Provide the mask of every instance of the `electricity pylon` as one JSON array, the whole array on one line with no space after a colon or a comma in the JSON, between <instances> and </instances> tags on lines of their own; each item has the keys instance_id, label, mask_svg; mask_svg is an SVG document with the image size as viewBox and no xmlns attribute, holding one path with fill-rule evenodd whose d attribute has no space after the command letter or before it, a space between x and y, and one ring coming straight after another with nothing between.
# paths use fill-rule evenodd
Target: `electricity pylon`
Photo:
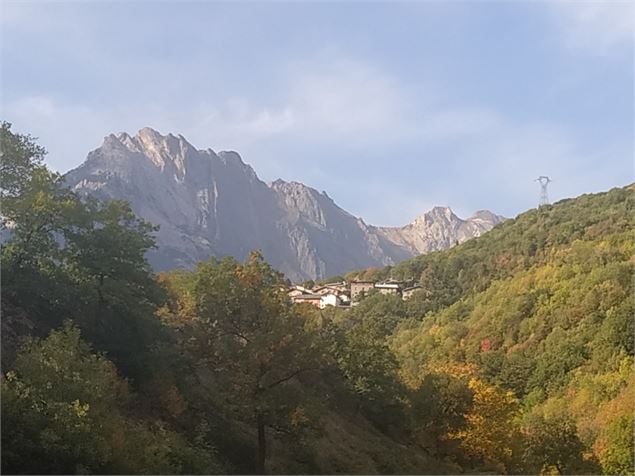
<instances>
[{"instance_id":1,"label":"electricity pylon","mask_svg":"<svg viewBox=\"0 0 635 476\"><path fill-rule=\"evenodd\" d=\"M539 207L544 205L548 205L549 203L547 188L549 183L553 181L547 176L539 176L535 181L539 182L541 186L541 191L540 196Z\"/></svg>"}]
</instances>

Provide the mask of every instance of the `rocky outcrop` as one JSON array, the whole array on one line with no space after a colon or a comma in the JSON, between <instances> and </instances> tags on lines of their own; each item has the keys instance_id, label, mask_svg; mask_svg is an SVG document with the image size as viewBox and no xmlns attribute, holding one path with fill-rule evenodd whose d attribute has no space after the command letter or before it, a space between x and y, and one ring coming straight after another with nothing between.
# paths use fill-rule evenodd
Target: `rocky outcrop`
<instances>
[{"instance_id":1,"label":"rocky outcrop","mask_svg":"<svg viewBox=\"0 0 635 476\"><path fill-rule=\"evenodd\" d=\"M488 211L479 211L466 220L461 219L448 207L434 207L433 209L418 217L411 223L403 227L378 227L376 231L390 241L408 250L414 255L443 250L474 237L480 236L501 221L503 218Z\"/></svg>"},{"instance_id":2,"label":"rocky outcrop","mask_svg":"<svg viewBox=\"0 0 635 476\"><path fill-rule=\"evenodd\" d=\"M502 218L486 211L478 212L468 220L461 220L448 208L435 208L402 228L373 227L337 206L327 194L300 183L278 180L270 184L262 182L251 167L245 164L236 152L215 152L210 149L198 150L181 136L164 135L145 127L134 136L124 133L107 135L102 146L90 153L83 164L66 175L66 183L79 193L90 194L102 199L123 199L129 201L136 214L161 227L156 235L158 248L149 253L148 259L158 271L177 267L192 268L197 261L229 255L242 261L252 249L260 249L267 260L294 281L321 278L363 267L393 264L414 255L447 248L493 228Z\"/></svg>"}]
</instances>

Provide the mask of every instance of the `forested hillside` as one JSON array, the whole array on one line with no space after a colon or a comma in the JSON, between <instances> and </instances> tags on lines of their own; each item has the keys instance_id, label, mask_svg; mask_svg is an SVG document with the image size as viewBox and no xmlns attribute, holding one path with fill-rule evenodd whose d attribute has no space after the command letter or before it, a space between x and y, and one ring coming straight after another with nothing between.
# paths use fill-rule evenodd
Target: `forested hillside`
<instances>
[{"instance_id":1,"label":"forested hillside","mask_svg":"<svg viewBox=\"0 0 635 476\"><path fill-rule=\"evenodd\" d=\"M151 226L134 216L126 202L85 200L63 187L63 178L43 166L44 150L30 137L13 133L7 122L0 129L3 240L2 253L2 472L6 474L133 474L320 473L435 473L452 471L453 466L435 459L411 441L402 388L398 384L393 357L384 346L368 348L345 330L326 321L312 309L291 306L286 297L286 280L255 252L243 265L230 258L202 263L195 272L154 275L144 256L153 245ZM388 368L367 377L357 360L377 355L387 358Z\"/></svg>"},{"instance_id":2,"label":"forested hillside","mask_svg":"<svg viewBox=\"0 0 635 476\"><path fill-rule=\"evenodd\" d=\"M579 472L584 470L566 458L579 451L587 463L597 463L606 474L633 474L633 402L635 398L633 367L634 328L633 324L634 202L634 185L599 194L582 196L530 211L497 226L485 236L445 252L419 257L394 267L351 274L347 277L419 278L422 287L406 305L407 320L402 320L388 340L399 362L400 376L407 385L417 389L426 379L461 375L474 390L485 384L509 393L504 421L498 420L499 411L483 419L476 415L468 415L469 426L456 434L467 453L502 470L514 467L514 431L529 441L542 440L547 447L532 456L534 466L527 471ZM503 425L508 433L494 444L492 432Z\"/></svg>"},{"instance_id":3,"label":"forested hillside","mask_svg":"<svg viewBox=\"0 0 635 476\"><path fill-rule=\"evenodd\" d=\"M2 251L2 473L205 474L221 473L373 474L506 473L527 474L633 474L633 207L633 187L582 197L531 211L500 225L486 235L444 252L420 257L391 268L349 275L418 278L423 288L410 299L371 294L352 309L320 309L288 303L285 279L255 252L242 264L230 258L200 263L195 271L153 274L144 256L153 245L151 226L135 217L126 203L86 201L64 188L61 178L42 165L44 152L31 137L15 135L6 122L1 127L3 244Z\"/></svg>"}]
</instances>

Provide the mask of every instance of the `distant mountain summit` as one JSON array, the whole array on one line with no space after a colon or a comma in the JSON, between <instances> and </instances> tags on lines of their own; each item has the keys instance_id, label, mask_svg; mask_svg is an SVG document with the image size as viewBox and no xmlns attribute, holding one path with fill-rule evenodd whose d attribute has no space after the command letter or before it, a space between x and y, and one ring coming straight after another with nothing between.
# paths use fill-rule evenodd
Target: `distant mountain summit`
<instances>
[{"instance_id":1,"label":"distant mountain summit","mask_svg":"<svg viewBox=\"0 0 635 476\"><path fill-rule=\"evenodd\" d=\"M424 254L445 249L474 237L480 236L502 220L504 218L487 211L479 211L466 220L461 219L448 207L434 207L433 209L416 218L413 222L403 227L396 228L378 227L377 230L387 239L410 251L412 255Z\"/></svg>"},{"instance_id":2,"label":"distant mountain summit","mask_svg":"<svg viewBox=\"0 0 635 476\"><path fill-rule=\"evenodd\" d=\"M158 271L177 267L192 268L197 261L229 255L241 260L253 249L261 249L266 260L293 280L318 279L364 267L390 265L418 254L444 249L486 232L503 219L489 211L480 211L466 221L457 217L450 208L436 207L402 228L375 227L343 210L326 194L300 183L277 180L270 184L264 183L236 152L215 152L211 149L198 150L181 135L162 135L150 128L143 128L134 137L124 132L106 136L102 146L91 152L83 164L66 174L66 183L77 192L103 199L122 199L128 201L137 215L161 227L156 236L158 249L149 253L149 261Z\"/></svg>"}]
</instances>

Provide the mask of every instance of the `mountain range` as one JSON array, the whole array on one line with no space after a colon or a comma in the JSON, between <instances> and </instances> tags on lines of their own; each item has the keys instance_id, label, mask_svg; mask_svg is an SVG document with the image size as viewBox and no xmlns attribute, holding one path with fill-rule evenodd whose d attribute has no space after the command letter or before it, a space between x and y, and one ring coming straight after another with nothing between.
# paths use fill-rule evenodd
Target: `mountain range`
<instances>
[{"instance_id":1,"label":"mountain range","mask_svg":"<svg viewBox=\"0 0 635 476\"><path fill-rule=\"evenodd\" d=\"M301 183L278 180L268 184L259 179L252 167L244 163L238 153L230 151L215 152L211 149L198 150L181 135L163 135L150 128L143 128L134 137L124 132L107 136L101 146L89 153L84 163L66 174L65 181L75 191L102 199L122 199L128 201L138 216L161 227L156 234L157 248L149 253L148 259L157 271L175 268L193 268L199 260L230 255L242 261L252 249L260 249L265 259L292 280L319 279L361 268L390 265L417 255L445 249L487 232L504 218L483 210L464 220L455 215L449 207L436 207L402 227L382 227L370 225L342 209L327 195Z\"/></svg>"}]
</instances>

